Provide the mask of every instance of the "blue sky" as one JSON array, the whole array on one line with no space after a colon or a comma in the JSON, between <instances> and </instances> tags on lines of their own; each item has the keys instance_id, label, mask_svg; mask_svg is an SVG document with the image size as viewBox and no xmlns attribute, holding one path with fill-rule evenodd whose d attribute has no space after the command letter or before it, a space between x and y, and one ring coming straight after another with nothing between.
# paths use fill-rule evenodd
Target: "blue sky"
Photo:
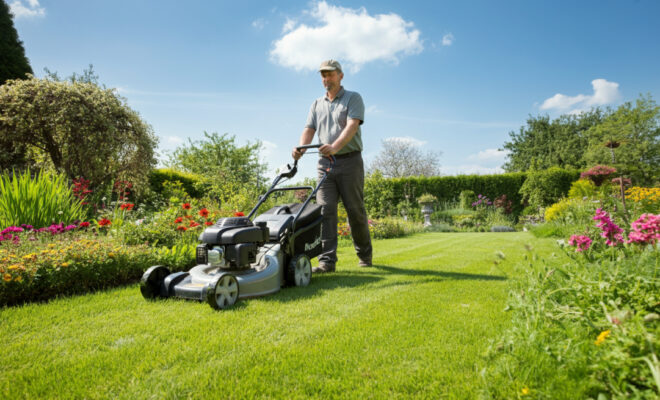
<instances>
[{"instance_id":1,"label":"blue sky","mask_svg":"<svg viewBox=\"0 0 660 400\"><path fill-rule=\"evenodd\" d=\"M93 65L103 84L117 89L154 129L160 140L159 150L165 153L188 140L202 139L204 131L234 134L240 143L259 140L264 143L263 159L274 169L290 160L290 148L298 142L311 102L324 93L316 68L323 59L337 58L345 68L344 87L361 93L367 109L363 131L364 155L367 165L378 153L384 140L408 140L426 150L439 152L442 174L501 172L505 154L497 150L531 115L548 114L553 117L598 106L614 106L636 99L640 93L650 93L657 102L660 98L660 0L621 1L387 1L193 1L7 0L15 16L14 22L36 76L44 76L44 66L64 77ZM314 158L308 157L299 176L314 176Z\"/></svg>"}]
</instances>

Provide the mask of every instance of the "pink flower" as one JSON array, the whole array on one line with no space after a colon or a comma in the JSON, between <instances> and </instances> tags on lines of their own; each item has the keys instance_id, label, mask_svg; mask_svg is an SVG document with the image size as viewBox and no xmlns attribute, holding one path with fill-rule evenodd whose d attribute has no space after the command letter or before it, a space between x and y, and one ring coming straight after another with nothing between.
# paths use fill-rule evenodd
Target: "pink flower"
<instances>
[{"instance_id":1,"label":"pink flower","mask_svg":"<svg viewBox=\"0 0 660 400\"><path fill-rule=\"evenodd\" d=\"M600 208L596 209L596 214L593 219L600 222L596 225L604 231L601 234L601 236L606 239L606 244L610 246L615 246L620 243L623 243L623 237L622 235L623 231L620 227L613 223L609 216L609 214Z\"/></svg>"},{"instance_id":2,"label":"pink flower","mask_svg":"<svg viewBox=\"0 0 660 400\"><path fill-rule=\"evenodd\" d=\"M576 251L577 252L581 252L589 249L590 245L591 245L592 241L588 236L580 235L572 235L569 240L569 245L573 246L577 246Z\"/></svg>"},{"instance_id":3,"label":"pink flower","mask_svg":"<svg viewBox=\"0 0 660 400\"><path fill-rule=\"evenodd\" d=\"M636 221L631 224L632 231L630 233L628 243L647 244L651 244L655 245L660 239L660 215L648 214L643 214Z\"/></svg>"}]
</instances>

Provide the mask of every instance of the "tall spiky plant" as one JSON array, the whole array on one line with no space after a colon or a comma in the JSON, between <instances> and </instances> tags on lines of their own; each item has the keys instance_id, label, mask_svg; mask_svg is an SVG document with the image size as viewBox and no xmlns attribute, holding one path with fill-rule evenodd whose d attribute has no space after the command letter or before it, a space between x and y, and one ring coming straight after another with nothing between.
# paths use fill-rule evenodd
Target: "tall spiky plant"
<instances>
[{"instance_id":1,"label":"tall spiky plant","mask_svg":"<svg viewBox=\"0 0 660 400\"><path fill-rule=\"evenodd\" d=\"M2 174L0 178L0 229L10 226L18 226L22 224L29 224L36 228L48 226L54 223L68 223L83 219L85 215L79 200L73 196L68 184L67 178L62 174L57 174L41 170L33 177L28 169L22 173Z\"/></svg>"}]
</instances>

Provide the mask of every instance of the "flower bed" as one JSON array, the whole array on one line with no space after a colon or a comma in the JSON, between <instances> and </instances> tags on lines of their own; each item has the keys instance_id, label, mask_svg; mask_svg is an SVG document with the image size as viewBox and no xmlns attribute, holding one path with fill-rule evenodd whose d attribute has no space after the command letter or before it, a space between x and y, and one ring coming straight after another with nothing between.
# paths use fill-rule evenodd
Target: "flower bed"
<instances>
[{"instance_id":1,"label":"flower bed","mask_svg":"<svg viewBox=\"0 0 660 400\"><path fill-rule=\"evenodd\" d=\"M657 249L660 238L660 215L644 214L632 223L628 232L619 226L608 212L598 209L593 217L595 228L571 237L567 247L560 243L572 261L561 266L555 266L557 261L539 259L532 253L510 293L509 309L514 313L512 327L505 332L500 340L491 346L486 391L494 398L512 398L529 395L534 398L658 398L660 390L660 254Z\"/></svg>"},{"instance_id":2,"label":"flower bed","mask_svg":"<svg viewBox=\"0 0 660 400\"><path fill-rule=\"evenodd\" d=\"M170 251L157 251L145 245L130 246L120 245L111 237L87 235L62 236L50 241L45 240L12 242L0 246L0 306L16 304L25 302L46 300L57 296L84 293L105 288L136 282L150 265L167 264L174 270L188 268L194 260L193 250L177 253L173 258Z\"/></svg>"}]
</instances>

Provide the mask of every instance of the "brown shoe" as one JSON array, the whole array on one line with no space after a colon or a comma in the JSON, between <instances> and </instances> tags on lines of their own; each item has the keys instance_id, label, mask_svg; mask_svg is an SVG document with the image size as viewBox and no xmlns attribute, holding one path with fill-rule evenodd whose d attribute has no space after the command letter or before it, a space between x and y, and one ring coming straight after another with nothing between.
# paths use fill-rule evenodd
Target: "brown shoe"
<instances>
[{"instance_id":1,"label":"brown shoe","mask_svg":"<svg viewBox=\"0 0 660 400\"><path fill-rule=\"evenodd\" d=\"M326 264L320 263L318 267L314 267L312 270L312 273L316 273L319 274L335 272L335 265L331 266Z\"/></svg>"},{"instance_id":2,"label":"brown shoe","mask_svg":"<svg viewBox=\"0 0 660 400\"><path fill-rule=\"evenodd\" d=\"M361 267L370 267L372 266L372 262L370 261L363 261L361 260L358 265Z\"/></svg>"}]
</instances>

